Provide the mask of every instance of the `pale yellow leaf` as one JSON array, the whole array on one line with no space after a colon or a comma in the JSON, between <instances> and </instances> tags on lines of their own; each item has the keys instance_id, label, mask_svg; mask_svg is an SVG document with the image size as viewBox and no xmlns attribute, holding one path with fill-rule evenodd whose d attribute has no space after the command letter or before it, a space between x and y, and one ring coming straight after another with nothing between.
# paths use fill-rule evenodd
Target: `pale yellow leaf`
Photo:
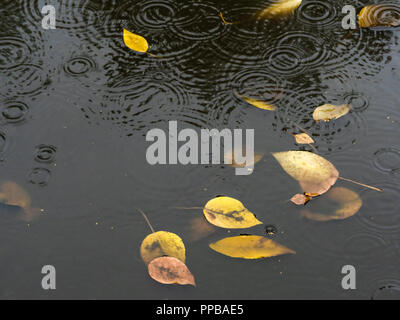
<instances>
[{"instance_id":1,"label":"pale yellow leaf","mask_svg":"<svg viewBox=\"0 0 400 320\"><path fill-rule=\"evenodd\" d=\"M349 112L351 108L349 104L339 105L326 104L316 108L313 113L313 119L316 121L329 121L333 119L337 119L345 115Z\"/></svg>"},{"instance_id":2,"label":"pale yellow leaf","mask_svg":"<svg viewBox=\"0 0 400 320\"><path fill-rule=\"evenodd\" d=\"M295 139L298 144L311 144L315 142L309 135L305 133L300 133L302 134L296 134L294 135Z\"/></svg>"},{"instance_id":3,"label":"pale yellow leaf","mask_svg":"<svg viewBox=\"0 0 400 320\"><path fill-rule=\"evenodd\" d=\"M210 223L219 227L232 229L241 228L248 228L263 223L257 219L254 214L247 210L240 201L230 197L217 197L207 202L204 208L203 212L206 218Z\"/></svg>"},{"instance_id":4,"label":"pale yellow leaf","mask_svg":"<svg viewBox=\"0 0 400 320\"><path fill-rule=\"evenodd\" d=\"M242 236L229 237L218 241L214 243L210 244L210 248L220 253L234 258L255 259L271 257L289 253L293 254L296 252L276 242L267 238L261 236L247 235L240 235Z\"/></svg>"},{"instance_id":5,"label":"pale yellow leaf","mask_svg":"<svg viewBox=\"0 0 400 320\"><path fill-rule=\"evenodd\" d=\"M400 26L400 6L393 4L380 4L378 5L370 5L363 7L358 16L359 26L363 28L374 27L395 27Z\"/></svg>"},{"instance_id":6,"label":"pale yellow leaf","mask_svg":"<svg viewBox=\"0 0 400 320\"><path fill-rule=\"evenodd\" d=\"M240 94L236 92L236 95L244 100L248 103L260 109L271 111L277 110L275 106L264 101L258 99L254 99Z\"/></svg>"}]
</instances>

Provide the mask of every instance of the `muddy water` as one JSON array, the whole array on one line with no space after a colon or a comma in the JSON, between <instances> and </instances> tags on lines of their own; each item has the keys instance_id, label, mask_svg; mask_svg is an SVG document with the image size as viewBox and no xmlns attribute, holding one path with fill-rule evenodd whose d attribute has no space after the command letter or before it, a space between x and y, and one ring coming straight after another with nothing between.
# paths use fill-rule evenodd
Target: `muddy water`
<instances>
[{"instance_id":1,"label":"muddy water","mask_svg":"<svg viewBox=\"0 0 400 320\"><path fill-rule=\"evenodd\" d=\"M0 210L0 297L4 299L25 298L222 299L400 298L400 179L400 91L399 30L344 30L341 26L343 1L304 1L295 14L281 21L255 20L254 16L268 5L269 1L75 0L50 1L34 0L2 0L0 6L0 173L2 181L13 181L26 190L31 199L31 208L43 209L32 221L22 220L19 207L2 204ZM337 183L360 194L364 205L355 216L342 221L320 222L308 220L300 215L300 208L286 201L298 190L298 185L283 172L269 153L288 150L313 150L308 146L297 145L288 133L299 133L296 123L313 135L317 151L336 166L342 176L382 188L386 192L380 193L341 181ZM179 128L255 129L255 151L265 154L250 176L235 176L234 169L225 165L184 165L150 166L146 160L146 133L153 128L166 129L171 120L177 120ZM200 210L177 210L176 206L201 206L217 195L227 195L241 200L264 224L245 232L269 237L295 250L298 254L253 261L228 258L210 250L207 244L241 231L219 230L194 237L192 220L202 216ZM149 278L139 253L140 243L150 230L136 208L144 209L155 229L178 233L186 243L188 265L196 278L197 288L162 286ZM313 108L326 103L353 105L350 114L333 122L317 124L312 119ZM124 45L122 35L123 27L147 38L153 56L135 53ZM278 106L275 112L256 109L237 97L235 92L264 98ZM57 271L57 289L49 292L40 287L43 265L54 265ZM342 290L342 266L350 264L357 270L357 290ZM46 4L56 5L56 30L43 30L41 8ZM241 23L224 26L218 15L221 10L227 20ZM374 1L351 1L358 10Z\"/></svg>"}]
</instances>

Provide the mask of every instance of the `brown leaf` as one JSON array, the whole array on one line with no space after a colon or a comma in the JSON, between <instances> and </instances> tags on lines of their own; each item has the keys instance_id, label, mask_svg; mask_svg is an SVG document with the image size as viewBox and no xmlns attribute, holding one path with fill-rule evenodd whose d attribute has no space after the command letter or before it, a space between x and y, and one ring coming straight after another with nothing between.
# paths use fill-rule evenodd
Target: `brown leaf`
<instances>
[{"instance_id":1,"label":"brown leaf","mask_svg":"<svg viewBox=\"0 0 400 320\"><path fill-rule=\"evenodd\" d=\"M301 205L305 204L311 200L311 197L307 196L303 194L295 194L290 200L297 205Z\"/></svg>"},{"instance_id":2,"label":"brown leaf","mask_svg":"<svg viewBox=\"0 0 400 320\"><path fill-rule=\"evenodd\" d=\"M148 272L151 277L155 280L163 284L176 284L185 285L189 284L195 286L195 281L194 277L190 271L184 263L180 260L176 258L167 256L163 256L155 259L151 261L148 265Z\"/></svg>"}]
</instances>

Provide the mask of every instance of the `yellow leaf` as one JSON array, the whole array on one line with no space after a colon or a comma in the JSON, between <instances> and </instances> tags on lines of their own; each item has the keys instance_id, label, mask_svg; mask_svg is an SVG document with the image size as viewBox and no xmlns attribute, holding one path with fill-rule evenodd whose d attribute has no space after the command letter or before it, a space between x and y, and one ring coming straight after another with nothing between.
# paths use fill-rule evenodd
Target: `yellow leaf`
<instances>
[{"instance_id":1,"label":"yellow leaf","mask_svg":"<svg viewBox=\"0 0 400 320\"><path fill-rule=\"evenodd\" d=\"M274 153L272 154L282 167L286 173L296 180L299 181L303 191L312 194L322 194L330 189L331 186L336 183L339 176L339 173L333 165L327 160L320 156L310 152L304 151L289 151Z\"/></svg>"},{"instance_id":2,"label":"yellow leaf","mask_svg":"<svg viewBox=\"0 0 400 320\"><path fill-rule=\"evenodd\" d=\"M294 135L295 139L298 144L311 144L315 142L309 135L305 133L300 133L302 134L296 134Z\"/></svg>"},{"instance_id":3,"label":"yellow leaf","mask_svg":"<svg viewBox=\"0 0 400 320\"><path fill-rule=\"evenodd\" d=\"M296 252L292 250L271 240L261 236L247 235L243 235L241 236L229 237L218 241L214 243L210 244L210 248L222 254L232 257L236 258L253 259L265 258L289 253L293 254Z\"/></svg>"},{"instance_id":4,"label":"yellow leaf","mask_svg":"<svg viewBox=\"0 0 400 320\"><path fill-rule=\"evenodd\" d=\"M340 187L335 187L330 190L325 196L341 206L332 213L325 214L312 212L308 210L302 210L301 213L306 218L318 221L323 221L345 219L352 216L358 212L362 205L362 201L357 193L353 191L346 188Z\"/></svg>"},{"instance_id":5,"label":"yellow leaf","mask_svg":"<svg viewBox=\"0 0 400 320\"><path fill-rule=\"evenodd\" d=\"M285 15L289 14L293 12L301 5L302 1L303 0L278 0L278 1L272 4L267 8L262 11L259 15L259 18L272 18L278 16Z\"/></svg>"},{"instance_id":6,"label":"yellow leaf","mask_svg":"<svg viewBox=\"0 0 400 320\"><path fill-rule=\"evenodd\" d=\"M138 52L147 52L149 46L147 40L143 37L139 35L133 33L125 29L123 31L123 37L125 45L131 49Z\"/></svg>"},{"instance_id":7,"label":"yellow leaf","mask_svg":"<svg viewBox=\"0 0 400 320\"><path fill-rule=\"evenodd\" d=\"M247 102L248 103L260 109L272 111L276 110L276 107L273 105L263 101L247 97L240 94L236 92L235 94L240 98L241 98Z\"/></svg>"},{"instance_id":8,"label":"yellow leaf","mask_svg":"<svg viewBox=\"0 0 400 320\"><path fill-rule=\"evenodd\" d=\"M149 234L143 241L141 245L140 250L141 256L145 264L147 264L154 259L165 255L174 257L180 260L185 264L185 247L183 242L181 238L177 235L173 233L164 231L159 231L154 233Z\"/></svg>"},{"instance_id":9,"label":"yellow leaf","mask_svg":"<svg viewBox=\"0 0 400 320\"><path fill-rule=\"evenodd\" d=\"M148 272L151 277L155 280L163 284L176 284L185 285L189 284L195 286L195 281L194 277L190 271L184 263L180 260L173 257L166 256L160 257L153 260L148 264Z\"/></svg>"},{"instance_id":10,"label":"yellow leaf","mask_svg":"<svg viewBox=\"0 0 400 320\"><path fill-rule=\"evenodd\" d=\"M347 114L350 110L350 105L346 104L337 106L338 105L326 104L316 108L313 113L313 117L315 121L329 121L333 119L337 119Z\"/></svg>"},{"instance_id":11,"label":"yellow leaf","mask_svg":"<svg viewBox=\"0 0 400 320\"><path fill-rule=\"evenodd\" d=\"M400 6L392 4L384 4L380 5L370 5L363 7L358 16L359 26L364 28L373 27L380 27L378 26L386 27L396 27L400 25Z\"/></svg>"},{"instance_id":12,"label":"yellow leaf","mask_svg":"<svg viewBox=\"0 0 400 320\"><path fill-rule=\"evenodd\" d=\"M241 202L233 198L227 197L217 197L207 202L204 208L203 212L206 218L210 223L219 227L226 228L236 229L237 228L248 228L263 223L256 219L255 215L246 209Z\"/></svg>"}]
</instances>

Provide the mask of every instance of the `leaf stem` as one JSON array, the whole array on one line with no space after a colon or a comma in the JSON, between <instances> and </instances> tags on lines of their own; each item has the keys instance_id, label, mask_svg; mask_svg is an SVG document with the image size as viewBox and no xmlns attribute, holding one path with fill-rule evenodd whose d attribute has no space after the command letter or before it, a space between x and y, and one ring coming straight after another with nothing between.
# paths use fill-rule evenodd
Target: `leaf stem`
<instances>
[{"instance_id":1,"label":"leaf stem","mask_svg":"<svg viewBox=\"0 0 400 320\"><path fill-rule=\"evenodd\" d=\"M137 208L137 210L141 213L148 225L152 232L155 233L155 231L146 215L141 209Z\"/></svg>"},{"instance_id":2,"label":"leaf stem","mask_svg":"<svg viewBox=\"0 0 400 320\"><path fill-rule=\"evenodd\" d=\"M349 182L365 187L379 192L383 192L383 190L379 188L371 186L357 182L353 180L341 177L338 177L339 179Z\"/></svg>"}]
</instances>

